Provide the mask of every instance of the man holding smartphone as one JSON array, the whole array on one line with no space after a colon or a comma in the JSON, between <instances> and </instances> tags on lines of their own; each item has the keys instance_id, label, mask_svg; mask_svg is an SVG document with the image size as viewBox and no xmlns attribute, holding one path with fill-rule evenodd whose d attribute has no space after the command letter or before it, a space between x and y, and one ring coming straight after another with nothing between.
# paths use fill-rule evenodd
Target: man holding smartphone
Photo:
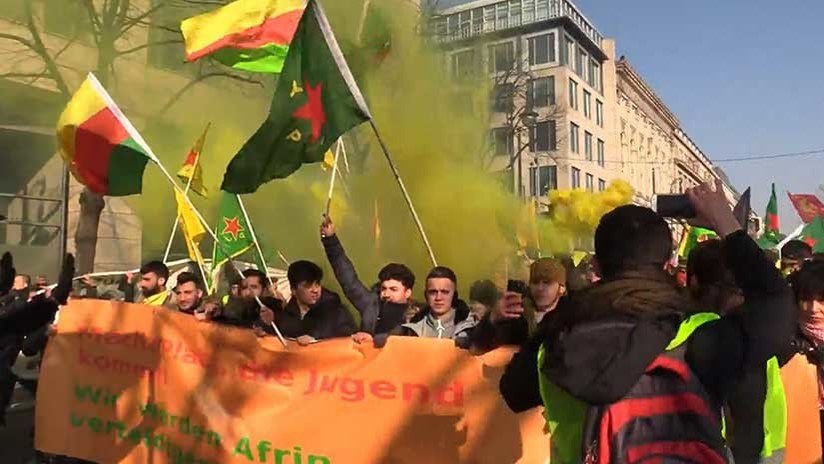
<instances>
[{"instance_id":1,"label":"man holding smartphone","mask_svg":"<svg viewBox=\"0 0 824 464\"><path fill-rule=\"evenodd\" d=\"M519 281L509 281L502 305L496 305L480 322L471 335L471 344L474 351L484 352L505 345L519 345L526 341L534 330L557 305L566 292L566 270L560 260L553 258L541 258L530 265L529 285Z\"/></svg>"}]
</instances>

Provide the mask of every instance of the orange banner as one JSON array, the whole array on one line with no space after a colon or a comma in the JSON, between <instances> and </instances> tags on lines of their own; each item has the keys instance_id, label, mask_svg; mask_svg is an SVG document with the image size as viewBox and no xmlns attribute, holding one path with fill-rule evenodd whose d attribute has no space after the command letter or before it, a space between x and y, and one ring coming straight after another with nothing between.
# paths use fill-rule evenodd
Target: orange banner
<instances>
[{"instance_id":1,"label":"orange banner","mask_svg":"<svg viewBox=\"0 0 824 464\"><path fill-rule=\"evenodd\" d=\"M190 316L160 308L92 300L76 300L61 311L58 333L51 339L43 361L37 399L35 447L46 452L74 456L102 463L274 463L278 464L447 463L545 463L548 459L548 439L542 432L540 408L516 416L508 410L499 395L496 386L512 350L499 350L477 358L454 347L452 341L393 337L384 349L356 346L348 339L326 341L307 347L282 347L272 338L258 339L251 331L198 322Z\"/></svg>"}]
</instances>

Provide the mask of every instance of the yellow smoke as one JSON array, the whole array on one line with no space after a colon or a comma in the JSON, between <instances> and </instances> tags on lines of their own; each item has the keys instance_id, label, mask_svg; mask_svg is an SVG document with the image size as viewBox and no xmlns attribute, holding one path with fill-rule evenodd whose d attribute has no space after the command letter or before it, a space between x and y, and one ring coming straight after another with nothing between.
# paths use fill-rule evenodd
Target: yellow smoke
<instances>
[{"instance_id":1,"label":"yellow smoke","mask_svg":"<svg viewBox=\"0 0 824 464\"><path fill-rule=\"evenodd\" d=\"M396 162L426 230L439 263L454 268L460 279L460 288L465 289L476 279L495 277L525 278L526 262L517 254L524 245L517 238L527 229L527 246L540 246L544 255L571 252L576 237L590 238L600 216L610 208L630 202L633 190L624 182L615 182L604 192L556 191L549 196L554 209L552 217L535 219L529 206L504 188L484 167L481 156L488 130L488 81L482 76L472 85L457 89L445 71L443 55L433 45L422 43L418 13L408 0L375 0L386 9L392 36L391 50L382 64L355 70L376 122ZM336 187L331 212L340 238L365 283L375 280L378 269L389 261L407 263L422 282L431 265L415 225L385 159L368 127L360 127L345 138L351 171ZM146 110L142 118L131 115L129 102L147 97L146 88L128 88L128 79L118 80L115 95L168 169L175 172L206 122L213 122L201 158L205 182L212 192L217 192L227 163L266 116L275 79L258 75L265 84L262 88L224 79L214 79L208 84L220 88L225 98L204 98L203 93L189 92L159 122L152 119L153 109ZM320 243L318 228L325 208L330 170L323 170L320 163L306 166L287 179L270 182L243 200L268 257L278 250L291 259L310 259L329 269ZM154 259L162 254L175 217L175 199L166 179L153 167L147 169L143 195L129 199L143 221L143 259ZM341 44L352 43L361 18L363 0L325 0L324 5ZM192 199L214 228L218 194L206 199ZM180 87L160 82L151 94L160 104ZM373 217L376 198L380 204L381 243L373 242ZM186 252L182 240L173 249L179 254ZM329 271L326 285L337 287ZM274 257L269 265L281 265Z\"/></svg>"}]
</instances>

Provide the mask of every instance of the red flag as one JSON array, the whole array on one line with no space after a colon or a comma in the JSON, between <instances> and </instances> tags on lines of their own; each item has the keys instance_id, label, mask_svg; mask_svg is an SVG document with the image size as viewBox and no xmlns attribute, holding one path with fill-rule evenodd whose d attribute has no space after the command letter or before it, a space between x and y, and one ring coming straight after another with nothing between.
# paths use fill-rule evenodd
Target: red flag
<instances>
[{"instance_id":1,"label":"red flag","mask_svg":"<svg viewBox=\"0 0 824 464\"><path fill-rule=\"evenodd\" d=\"M787 193L796 210L804 223L809 223L814 220L817 216L824 216L824 205L814 194L793 194Z\"/></svg>"}]
</instances>

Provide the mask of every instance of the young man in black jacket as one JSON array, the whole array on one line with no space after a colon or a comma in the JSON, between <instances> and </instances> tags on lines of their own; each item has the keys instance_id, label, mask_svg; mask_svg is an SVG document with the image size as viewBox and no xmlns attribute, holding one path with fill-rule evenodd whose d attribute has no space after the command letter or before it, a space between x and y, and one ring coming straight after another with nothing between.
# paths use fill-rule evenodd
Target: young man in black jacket
<instances>
[{"instance_id":1,"label":"young man in black jacket","mask_svg":"<svg viewBox=\"0 0 824 464\"><path fill-rule=\"evenodd\" d=\"M314 263L307 261L296 261L289 266L287 276L292 292L292 297L282 310L270 311L262 311L261 316L265 324L264 330L273 334L274 330L271 326L271 322L275 323L283 336L296 339L299 344L307 345L323 339L351 336L356 329L352 316L335 293L325 289L321 285L323 274L321 268Z\"/></svg>"},{"instance_id":2,"label":"young man in black jacket","mask_svg":"<svg viewBox=\"0 0 824 464\"><path fill-rule=\"evenodd\" d=\"M631 205L617 208L602 218L595 234L595 257L603 280L562 303L556 310L560 317L545 326L513 358L500 382L500 390L510 408L519 412L541 405L537 356L540 346L544 346L547 361L539 368L548 380L586 404L597 406L611 404L623 398L655 359L664 352L687 316L705 310L684 296L663 269L673 250L671 233L665 221L652 210ZM743 295L741 317L723 317L700 326L686 342L685 360L700 381L718 412L741 373L760 368L772 357L781 352L794 333L795 315L792 293L780 273L738 223L724 196L722 186L719 181L714 188L705 184L687 192L698 215L696 223L714 229L723 240L725 261ZM578 326L615 320L623 322L620 330L613 324L603 324L604 333L575 331Z\"/></svg>"},{"instance_id":3,"label":"young man in black jacket","mask_svg":"<svg viewBox=\"0 0 824 464\"><path fill-rule=\"evenodd\" d=\"M360 281L354 267L336 234L335 226L330 217L326 216L321 226L321 240L333 271L346 296L361 315L361 330L353 336L357 343L372 343L374 336L388 333L405 322L404 314L408 307L415 281L415 277L411 270L403 264L391 263L383 267L378 274L380 289L377 293L371 290Z\"/></svg>"}]
</instances>

